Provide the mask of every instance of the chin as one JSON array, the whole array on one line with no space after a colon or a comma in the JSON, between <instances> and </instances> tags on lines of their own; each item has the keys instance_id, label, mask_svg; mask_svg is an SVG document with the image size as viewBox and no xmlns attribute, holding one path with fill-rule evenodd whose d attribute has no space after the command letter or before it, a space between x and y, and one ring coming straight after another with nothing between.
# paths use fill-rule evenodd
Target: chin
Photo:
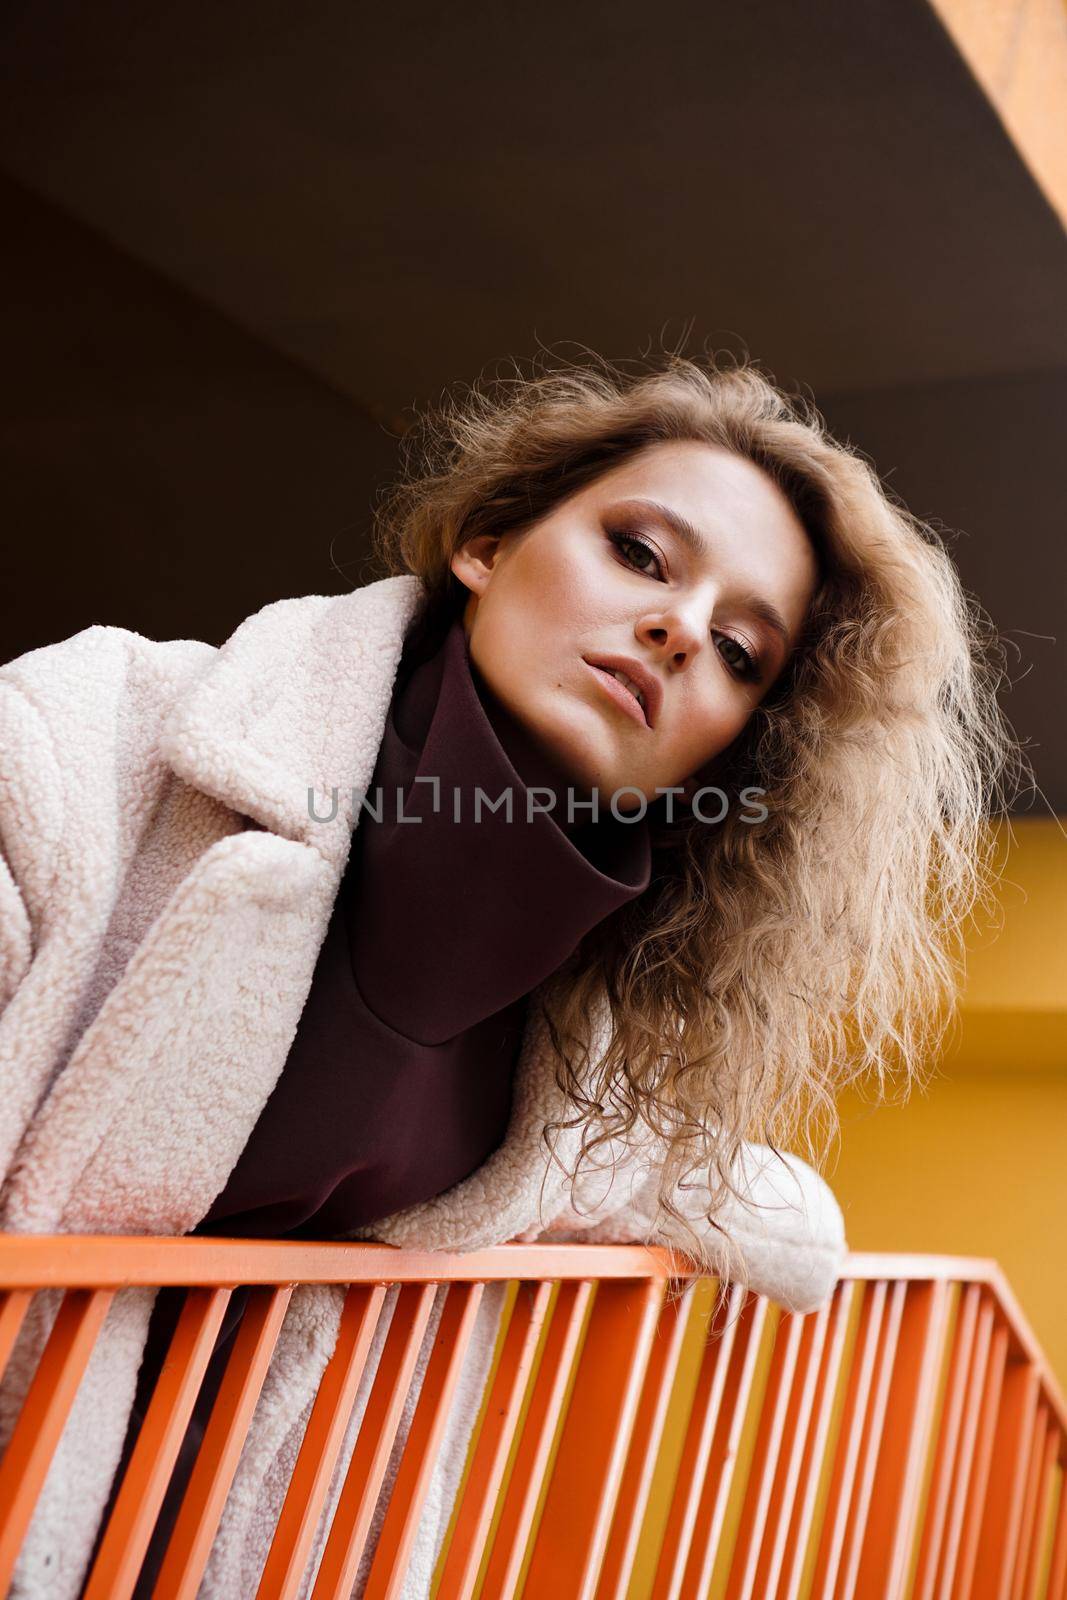
<instances>
[{"instance_id":1,"label":"chin","mask_svg":"<svg viewBox=\"0 0 1067 1600\"><path fill-rule=\"evenodd\" d=\"M546 735L543 740L545 748L570 785L576 788L592 786L592 779L588 776L587 761L574 753L572 741Z\"/></svg>"}]
</instances>

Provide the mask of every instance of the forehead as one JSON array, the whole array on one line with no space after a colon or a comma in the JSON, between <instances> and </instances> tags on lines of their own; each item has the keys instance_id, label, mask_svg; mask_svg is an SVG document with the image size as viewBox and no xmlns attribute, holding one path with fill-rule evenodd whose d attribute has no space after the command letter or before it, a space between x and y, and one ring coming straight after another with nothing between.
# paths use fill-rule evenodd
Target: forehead
<instances>
[{"instance_id":1,"label":"forehead","mask_svg":"<svg viewBox=\"0 0 1067 1600\"><path fill-rule=\"evenodd\" d=\"M629 493L648 493L666 501L706 533L716 532L729 517L741 514L751 519L774 520L804 531L788 499L766 471L752 461L724 447L693 440L655 442L599 476L585 491L602 499Z\"/></svg>"}]
</instances>

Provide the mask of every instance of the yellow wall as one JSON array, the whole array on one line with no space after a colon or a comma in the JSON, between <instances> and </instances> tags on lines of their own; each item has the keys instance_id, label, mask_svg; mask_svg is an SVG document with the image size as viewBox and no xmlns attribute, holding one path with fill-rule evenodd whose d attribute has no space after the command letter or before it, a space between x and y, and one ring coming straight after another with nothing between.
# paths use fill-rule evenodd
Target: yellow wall
<instances>
[{"instance_id":1,"label":"yellow wall","mask_svg":"<svg viewBox=\"0 0 1067 1600\"><path fill-rule=\"evenodd\" d=\"M1067 1383L1067 820L1049 819L998 827L998 859L1004 863L997 930L981 925L968 941L967 981L957 1023L927 1091L915 1091L905 1104L878 1104L850 1091L839 1100L841 1137L825 1173L842 1205L850 1246L855 1250L970 1255L998 1260L1063 1386ZM658 1549L700 1353L699 1326L695 1321L672 1406L630 1593L637 1600L651 1593ZM711 1593L720 1596L739 1505L736 1495ZM447 1557L447 1538L435 1576Z\"/></svg>"},{"instance_id":2,"label":"yellow wall","mask_svg":"<svg viewBox=\"0 0 1067 1600\"><path fill-rule=\"evenodd\" d=\"M968 975L957 1027L929 1088L902 1105L876 1105L849 1091L840 1099L841 1143L825 1172L844 1210L849 1243L855 1250L899 1250L991 1256L1000 1262L1061 1382L1067 1387L1067 928L1067 821L1018 821L999 832L1005 868L999 896L1004 924L969 941Z\"/></svg>"}]
</instances>

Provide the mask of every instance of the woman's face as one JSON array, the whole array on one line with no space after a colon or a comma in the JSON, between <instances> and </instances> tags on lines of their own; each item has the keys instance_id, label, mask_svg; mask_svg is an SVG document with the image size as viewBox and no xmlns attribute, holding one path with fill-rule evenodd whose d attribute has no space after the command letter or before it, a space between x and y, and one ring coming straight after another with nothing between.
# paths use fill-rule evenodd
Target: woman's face
<instances>
[{"instance_id":1,"label":"woman's face","mask_svg":"<svg viewBox=\"0 0 1067 1600\"><path fill-rule=\"evenodd\" d=\"M655 443L583 488L530 528L514 534L476 536L452 557L452 570L470 591L463 618L472 663L494 695L538 746L584 793L597 787L602 807L616 790L630 785L654 803L658 788L683 786L732 742L783 671L817 584L817 559L803 526L783 493L758 466L726 449L693 440ZM644 710L624 685L589 663L613 658L644 680ZM635 810L636 796L623 795L618 811Z\"/></svg>"}]
</instances>

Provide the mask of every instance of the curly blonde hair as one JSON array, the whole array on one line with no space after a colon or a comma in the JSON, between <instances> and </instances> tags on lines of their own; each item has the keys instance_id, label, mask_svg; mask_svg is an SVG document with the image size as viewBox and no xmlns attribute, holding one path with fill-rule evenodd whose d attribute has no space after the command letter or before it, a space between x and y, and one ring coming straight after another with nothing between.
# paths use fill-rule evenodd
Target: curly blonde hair
<instances>
[{"instance_id":1,"label":"curly blonde hair","mask_svg":"<svg viewBox=\"0 0 1067 1600\"><path fill-rule=\"evenodd\" d=\"M865 458L833 437L813 402L784 393L749 361L695 360L673 353L624 367L600 357L461 386L420 417L401 442L403 470L375 509L374 544L388 571L418 574L427 597L416 627L436 639L468 594L449 569L454 551L477 533L525 531L606 470L660 441L695 440L726 448L759 465L784 492L810 536L822 569L804 631L781 677L717 765L716 783L761 788L767 818L756 825L732 808L718 827L687 816L655 830L652 881L645 892L592 929L549 989L556 998L544 1012L559 1059L557 1082L576 1114L545 1129L582 1128L577 1170L602 1144L617 1152L634 1133L661 1141L658 1204L664 1243L679 1235L702 1271L738 1282L746 1270L714 1215L737 1188L737 1161L746 1140L802 1149L817 1167L836 1128L835 1091L872 1073L882 1094L892 1069L906 1086L922 1081L951 1019L962 971L962 930L976 903L989 904L996 871L988 812L1007 808L1006 780L1027 766L996 701L1004 669L998 635L986 613L964 590L941 536L892 499ZM678 1200L690 1188L732 1265L723 1275ZM590 1060L590 1017L607 996L611 1040Z\"/></svg>"}]
</instances>

